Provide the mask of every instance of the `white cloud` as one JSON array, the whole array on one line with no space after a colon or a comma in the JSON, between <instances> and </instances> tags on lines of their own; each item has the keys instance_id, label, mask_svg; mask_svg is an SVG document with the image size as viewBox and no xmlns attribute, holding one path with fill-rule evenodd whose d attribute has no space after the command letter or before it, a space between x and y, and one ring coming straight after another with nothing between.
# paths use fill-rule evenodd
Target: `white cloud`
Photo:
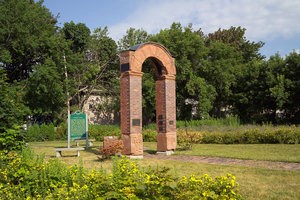
<instances>
[{"instance_id":1,"label":"white cloud","mask_svg":"<svg viewBox=\"0 0 300 200\"><path fill-rule=\"evenodd\" d=\"M161 29L170 27L171 23L175 22L179 22L184 25L192 23L195 29L202 28L206 34L215 31L219 28L228 28L231 26L241 26L247 29L247 37L252 40L265 40L277 38L288 38L300 34L300 28L298 20L300 19L300 1L292 0L232 0L149 0L140 1L137 9L121 22L110 27L109 28L112 37L117 40L123 36L128 28L132 27L137 28L142 28L149 33L156 33Z\"/></svg>"}]
</instances>

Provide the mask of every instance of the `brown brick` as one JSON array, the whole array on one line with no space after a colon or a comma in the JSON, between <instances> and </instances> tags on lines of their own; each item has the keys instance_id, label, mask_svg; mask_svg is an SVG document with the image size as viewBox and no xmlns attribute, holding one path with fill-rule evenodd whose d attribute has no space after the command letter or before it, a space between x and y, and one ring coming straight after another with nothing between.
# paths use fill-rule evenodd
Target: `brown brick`
<instances>
[{"instance_id":1,"label":"brown brick","mask_svg":"<svg viewBox=\"0 0 300 200\"><path fill-rule=\"evenodd\" d=\"M148 58L158 60L163 65L165 72L161 77L157 77L156 86L156 104L157 126L157 147L159 151L175 150L177 141L176 136L176 96L175 79L176 71L174 59L167 50L166 48L159 44L149 42L151 43L145 43L139 46L139 48L134 51L125 51L120 54L120 65L124 67L121 72L120 85L120 96L121 128L122 138L125 148L125 154L132 155L143 155L142 126L142 63ZM123 70L129 68L127 72Z\"/></svg>"}]
</instances>

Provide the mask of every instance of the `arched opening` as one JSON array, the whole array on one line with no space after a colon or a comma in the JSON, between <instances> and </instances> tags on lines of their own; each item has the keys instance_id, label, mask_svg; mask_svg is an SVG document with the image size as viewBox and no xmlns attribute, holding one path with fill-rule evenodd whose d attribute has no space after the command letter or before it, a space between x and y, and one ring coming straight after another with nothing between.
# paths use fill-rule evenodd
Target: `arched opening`
<instances>
[{"instance_id":1,"label":"arched opening","mask_svg":"<svg viewBox=\"0 0 300 200\"><path fill-rule=\"evenodd\" d=\"M144 127L154 123L156 123L156 82L161 76L166 74L166 70L160 61L154 57L149 57L143 62L142 67L142 74L143 72L142 79L142 126Z\"/></svg>"},{"instance_id":2,"label":"arched opening","mask_svg":"<svg viewBox=\"0 0 300 200\"><path fill-rule=\"evenodd\" d=\"M150 75L155 81L155 103L156 110L155 114L157 134L157 151L162 152L173 151L176 147L176 116L175 79L176 71L173 58L166 48L159 44L155 43L144 43L133 47L128 50L121 53L120 58L120 69L121 73L120 84L121 92L120 90L121 124L122 139L125 146L125 154L130 155L143 155L142 122L143 118L142 113L142 88L143 66L146 67L148 72L152 69L154 71Z\"/></svg>"}]
</instances>

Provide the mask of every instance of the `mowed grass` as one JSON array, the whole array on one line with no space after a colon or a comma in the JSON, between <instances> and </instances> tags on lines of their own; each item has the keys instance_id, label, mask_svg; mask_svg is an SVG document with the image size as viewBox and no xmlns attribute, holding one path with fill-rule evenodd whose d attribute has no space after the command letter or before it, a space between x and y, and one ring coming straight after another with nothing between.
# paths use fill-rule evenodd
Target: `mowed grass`
<instances>
[{"instance_id":1,"label":"mowed grass","mask_svg":"<svg viewBox=\"0 0 300 200\"><path fill-rule=\"evenodd\" d=\"M196 144L192 146L192 150L187 150L181 151L180 147L176 154L181 155L187 155L206 156L219 157L232 158L252 160L279 161L288 162L295 162L300 163L300 145L296 144L290 144L292 145L284 144L238 144L234 145L212 144Z\"/></svg>"},{"instance_id":2,"label":"mowed grass","mask_svg":"<svg viewBox=\"0 0 300 200\"><path fill-rule=\"evenodd\" d=\"M149 168L147 167L157 168L166 167L170 169L170 173L176 176L191 175L191 174L200 175L207 174L213 177L225 175L228 173L235 175L240 186L240 193L247 199L300 199L300 171L275 170L263 168L237 166L233 165L229 166L214 164L207 164L190 162L186 162L178 160L158 160L154 158L150 159L135 160L141 168ZM299 145L201 145L194 146L192 151L178 151L175 153L186 155L217 156L243 159L266 160L271 160L292 162L299 162ZM105 169L110 174L113 165L111 160L100 161L97 154L101 142L96 142L94 147L86 151L82 151L80 158L76 157L76 152L63 152L63 157L59 159L70 165L82 163L88 169ZM67 141L56 141L54 142L48 142L30 143L29 146L38 154L44 154L46 159L56 159L54 147L67 147ZM152 151L156 149L156 143L144 143L144 148Z\"/></svg>"}]
</instances>

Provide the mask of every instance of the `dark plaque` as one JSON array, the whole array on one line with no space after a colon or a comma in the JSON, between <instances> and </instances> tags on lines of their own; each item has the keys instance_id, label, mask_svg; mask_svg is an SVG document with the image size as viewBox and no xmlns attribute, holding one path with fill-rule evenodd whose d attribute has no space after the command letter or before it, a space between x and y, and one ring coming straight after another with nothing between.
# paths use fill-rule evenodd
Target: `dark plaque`
<instances>
[{"instance_id":1,"label":"dark plaque","mask_svg":"<svg viewBox=\"0 0 300 200\"><path fill-rule=\"evenodd\" d=\"M163 115L159 115L158 118L158 120L162 120L163 119Z\"/></svg>"},{"instance_id":2,"label":"dark plaque","mask_svg":"<svg viewBox=\"0 0 300 200\"><path fill-rule=\"evenodd\" d=\"M123 72L128 71L130 68L129 63L124 63L126 64L121 64L120 69L121 67L120 71Z\"/></svg>"},{"instance_id":3,"label":"dark plaque","mask_svg":"<svg viewBox=\"0 0 300 200\"><path fill-rule=\"evenodd\" d=\"M160 125L163 125L163 121L160 121L159 120L158 125L162 126Z\"/></svg>"},{"instance_id":4,"label":"dark plaque","mask_svg":"<svg viewBox=\"0 0 300 200\"><path fill-rule=\"evenodd\" d=\"M169 125L174 125L174 121L172 119L170 122L169 120Z\"/></svg>"},{"instance_id":5,"label":"dark plaque","mask_svg":"<svg viewBox=\"0 0 300 200\"><path fill-rule=\"evenodd\" d=\"M140 126L140 119L132 119L132 126Z\"/></svg>"},{"instance_id":6,"label":"dark plaque","mask_svg":"<svg viewBox=\"0 0 300 200\"><path fill-rule=\"evenodd\" d=\"M164 128L163 130L163 127L159 127L159 132L163 132Z\"/></svg>"}]
</instances>

